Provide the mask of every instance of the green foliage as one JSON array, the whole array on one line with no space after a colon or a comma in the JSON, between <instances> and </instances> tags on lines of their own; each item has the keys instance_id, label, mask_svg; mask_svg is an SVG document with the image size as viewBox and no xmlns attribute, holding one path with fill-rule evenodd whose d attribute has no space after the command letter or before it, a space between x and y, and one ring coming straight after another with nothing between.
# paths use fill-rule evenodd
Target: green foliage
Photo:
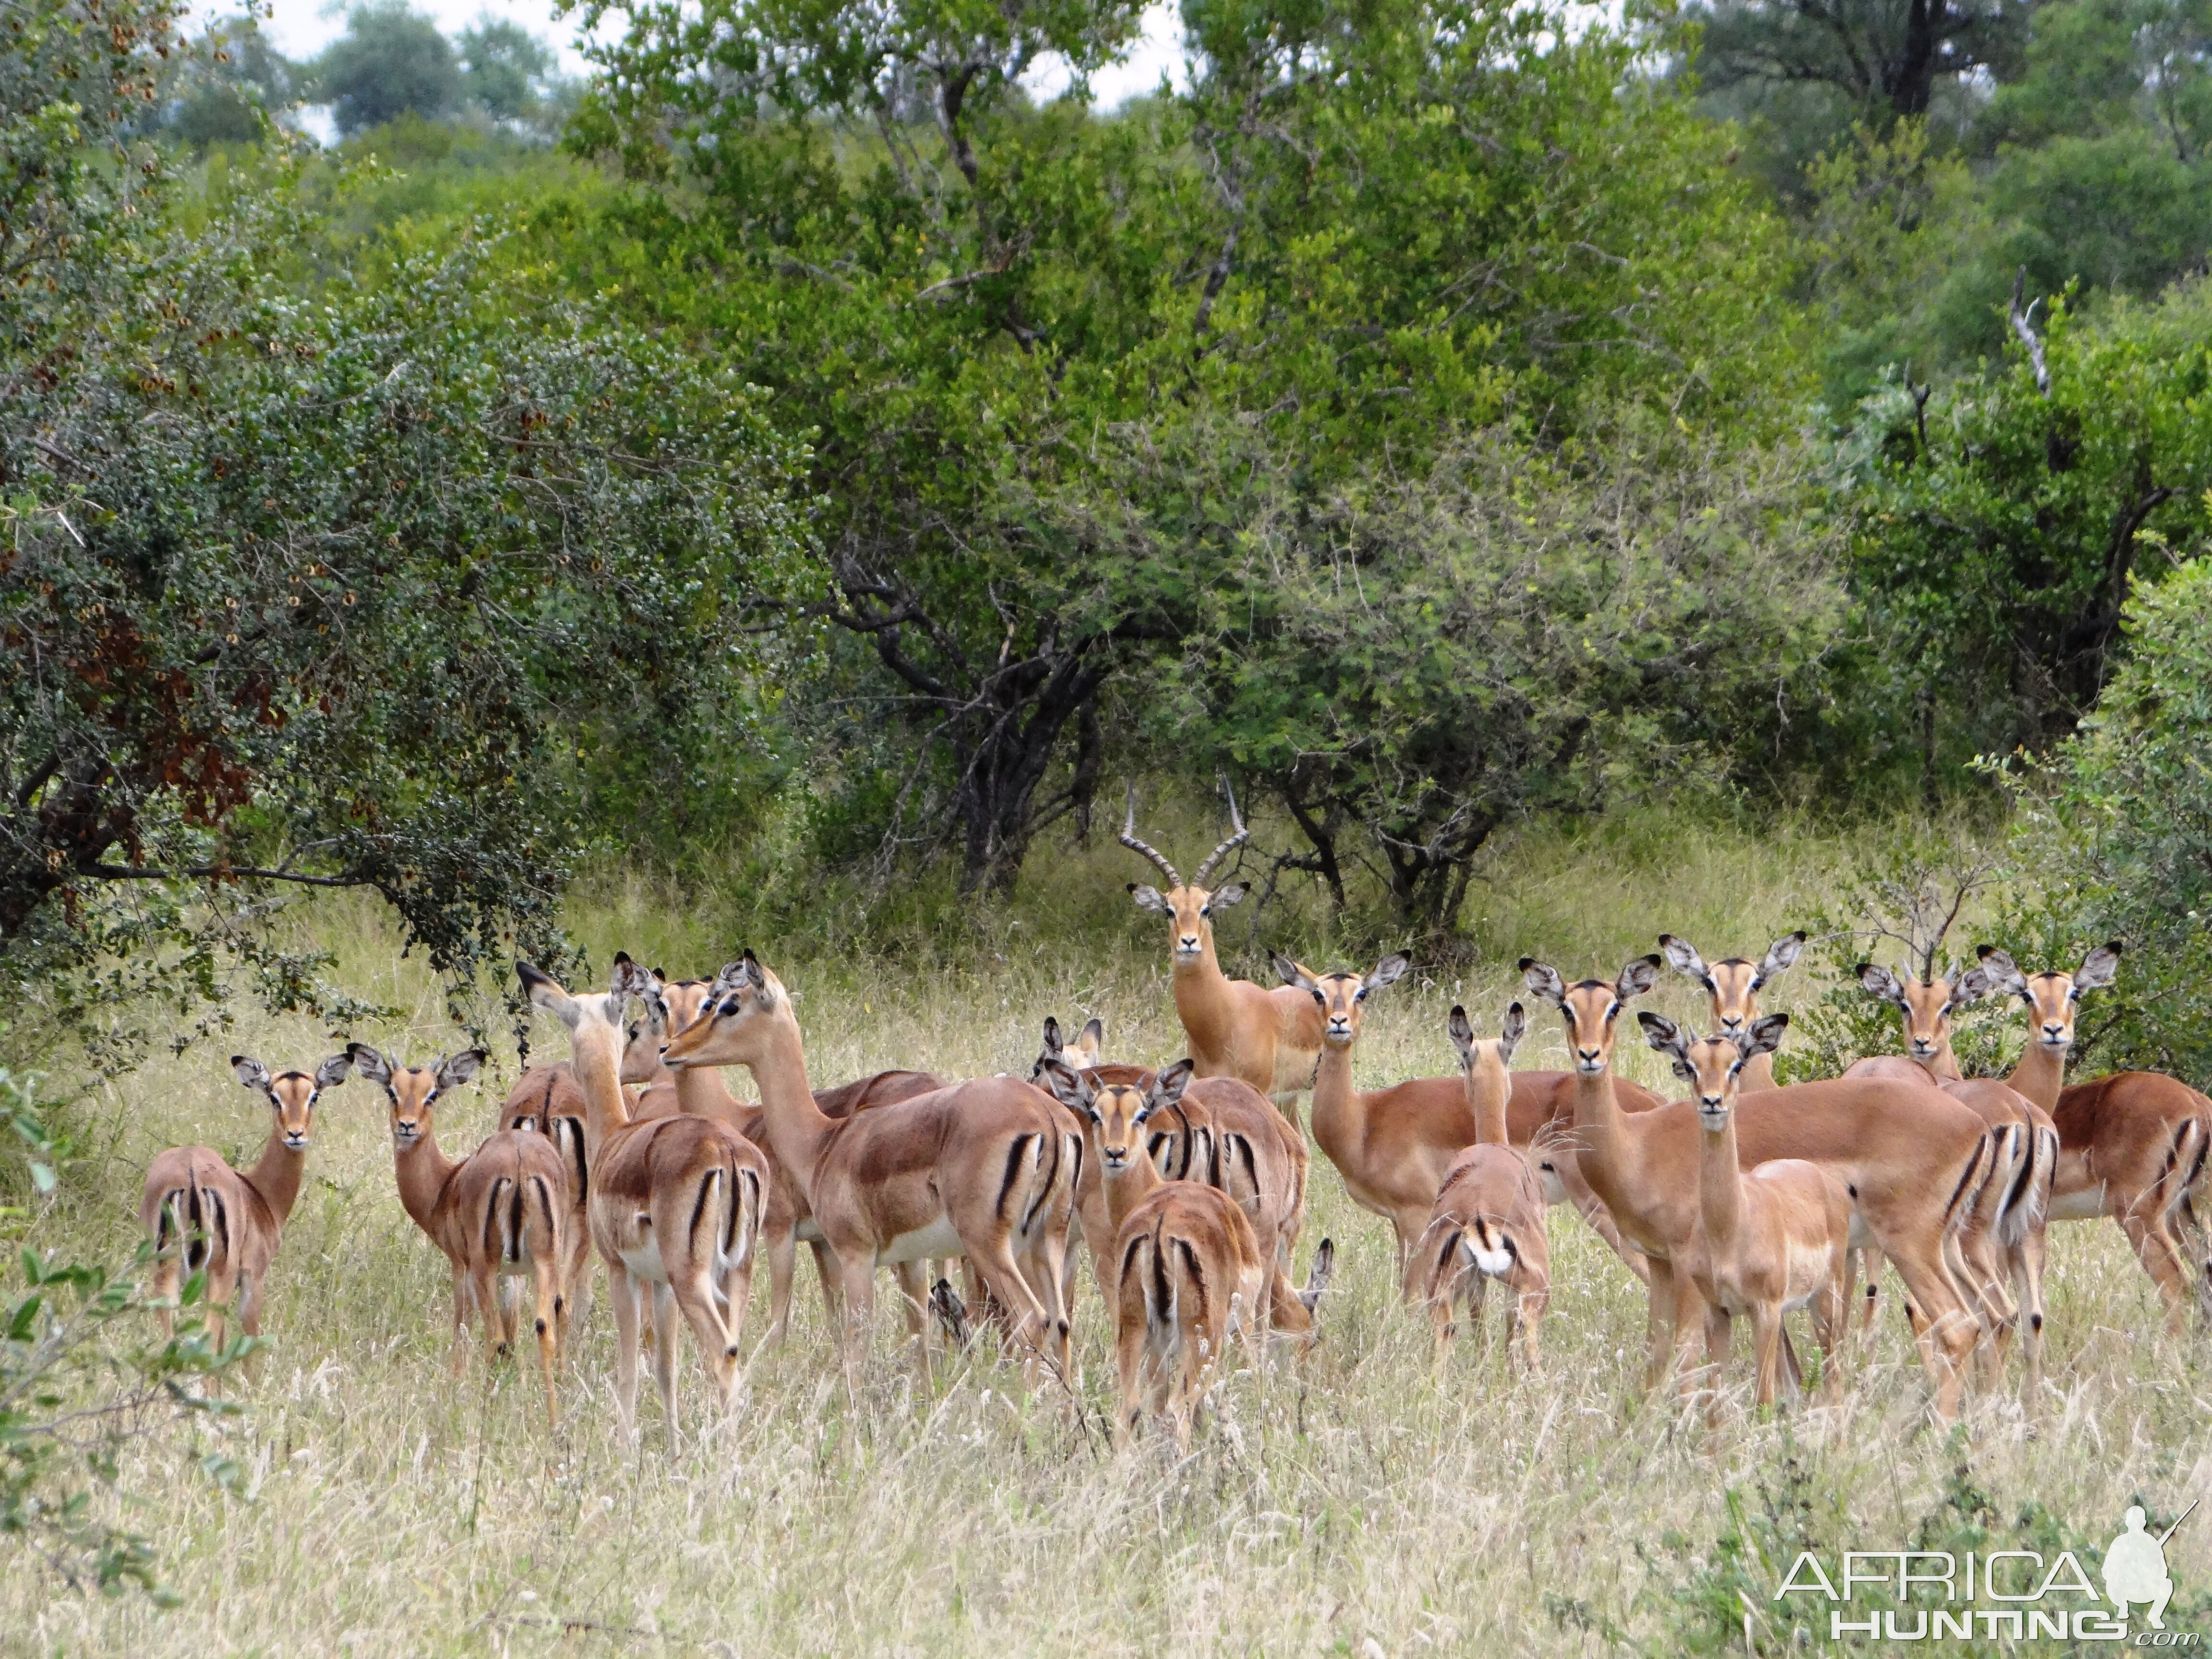
<instances>
[{"instance_id":1,"label":"green foliage","mask_svg":"<svg viewBox=\"0 0 2212 1659\"><path fill-rule=\"evenodd\" d=\"M179 1293L185 1316L172 1339L148 1343L141 1336L155 1306L135 1279L100 1266L49 1260L27 1247L20 1258L25 1288L0 1304L0 1536L22 1547L70 1588L112 1594L136 1587L167 1605L172 1600L159 1586L153 1541L107 1519L94 1504L97 1492L114 1487L123 1446L166 1419L221 1408L191 1386L234 1366L252 1346L241 1336L218 1352L191 1311L204 1288L196 1273ZM54 1146L28 1083L0 1073L0 1110L40 1158L52 1157ZM34 1161L30 1166L41 1195L52 1190L52 1164ZM151 1257L143 1246L134 1267L143 1273ZM211 1460L210 1474L229 1474L220 1460Z\"/></svg>"},{"instance_id":2,"label":"green foliage","mask_svg":"<svg viewBox=\"0 0 2212 1659\"><path fill-rule=\"evenodd\" d=\"M409 10L404 0L380 0L356 7L348 15L348 33L325 49L312 67L312 93L316 99L331 104L339 132L349 135L385 124L409 112L436 119L459 112L467 86L455 49L429 18Z\"/></svg>"},{"instance_id":3,"label":"green foliage","mask_svg":"<svg viewBox=\"0 0 2212 1659\"><path fill-rule=\"evenodd\" d=\"M276 52L260 29L258 18L250 10L235 18L212 21L178 59L162 122L169 131L192 145L258 143L269 118L296 101L301 71Z\"/></svg>"},{"instance_id":4,"label":"green foliage","mask_svg":"<svg viewBox=\"0 0 2212 1659\"><path fill-rule=\"evenodd\" d=\"M550 47L515 23L486 17L459 35L455 40L467 100L497 121L524 122L544 114L556 85L556 58Z\"/></svg>"},{"instance_id":5,"label":"green foliage","mask_svg":"<svg viewBox=\"0 0 2212 1659\"><path fill-rule=\"evenodd\" d=\"M2212 1074L2212 562L2197 558L2158 585L2138 587L2128 606L2129 653L2093 715L2046 763L2018 776L2020 861L2040 878L2036 891L2006 918L1999 939L2027 971L2076 966L2088 945L2118 936L2127 945L2116 985L2084 1000L2075 1058L2096 1072L2135 1067L2163 1070L2194 1081Z\"/></svg>"}]
</instances>

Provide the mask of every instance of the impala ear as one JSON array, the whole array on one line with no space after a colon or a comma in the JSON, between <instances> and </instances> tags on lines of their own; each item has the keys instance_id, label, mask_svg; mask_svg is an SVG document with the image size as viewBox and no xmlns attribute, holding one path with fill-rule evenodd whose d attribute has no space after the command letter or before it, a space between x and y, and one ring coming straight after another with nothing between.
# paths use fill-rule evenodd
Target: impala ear
<instances>
[{"instance_id":1,"label":"impala ear","mask_svg":"<svg viewBox=\"0 0 2212 1659\"><path fill-rule=\"evenodd\" d=\"M1274 953L1272 957L1273 966L1285 985L1311 992L1318 988L1316 982L1309 972L1292 959L1280 953Z\"/></svg>"},{"instance_id":2,"label":"impala ear","mask_svg":"<svg viewBox=\"0 0 2212 1659\"><path fill-rule=\"evenodd\" d=\"M1808 936L1804 930L1800 929L1774 942L1760 963L1754 976L1753 989L1759 988L1776 975L1790 968L1798 959Z\"/></svg>"},{"instance_id":3,"label":"impala ear","mask_svg":"<svg viewBox=\"0 0 2212 1659\"><path fill-rule=\"evenodd\" d=\"M1907 1005L1902 988L1891 970L1881 965L1870 963L1861 963L1853 971L1863 990L1871 995L1904 1009Z\"/></svg>"},{"instance_id":4,"label":"impala ear","mask_svg":"<svg viewBox=\"0 0 2212 1659\"><path fill-rule=\"evenodd\" d=\"M529 963L517 962L517 973L532 1004L552 1014L573 1031L581 1015L574 999L547 975ZM388 1068L380 1080L388 1082ZM355 1062L358 1068L362 1063L357 1054Z\"/></svg>"},{"instance_id":5,"label":"impala ear","mask_svg":"<svg viewBox=\"0 0 2212 1659\"><path fill-rule=\"evenodd\" d=\"M244 1086L265 1091L270 1088L270 1075L264 1065L257 1059L242 1055L234 1055L231 1060L232 1068L239 1082Z\"/></svg>"},{"instance_id":6,"label":"impala ear","mask_svg":"<svg viewBox=\"0 0 2212 1659\"><path fill-rule=\"evenodd\" d=\"M1095 1065L1103 1049L1104 1030L1102 1018L1092 1017L1085 1024L1078 1036L1074 1047L1087 1056L1091 1064Z\"/></svg>"},{"instance_id":7,"label":"impala ear","mask_svg":"<svg viewBox=\"0 0 2212 1659\"><path fill-rule=\"evenodd\" d=\"M2025 976L2008 952L1995 945L1978 946L1978 954L1982 969L1989 977L1992 988L2008 994L2026 995L2027 988Z\"/></svg>"},{"instance_id":8,"label":"impala ear","mask_svg":"<svg viewBox=\"0 0 2212 1659\"><path fill-rule=\"evenodd\" d=\"M1753 1022L1747 1034L1738 1041L1741 1057L1746 1060L1759 1054L1771 1053L1778 1048L1791 1017L1784 1012L1763 1016Z\"/></svg>"},{"instance_id":9,"label":"impala ear","mask_svg":"<svg viewBox=\"0 0 2212 1659\"><path fill-rule=\"evenodd\" d=\"M389 1088L392 1074L392 1068L389 1062L380 1052L366 1044L356 1042L348 1044L347 1055L355 1069L366 1079Z\"/></svg>"},{"instance_id":10,"label":"impala ear","mask_svg":"<svg viewBox=\"0 0 2212 1659\"><path fill-rule=\"evenodd\" d=\"M1509 1065L1527 1030L1527 1018L1522 1005L1516 1001L1509 1005L1503 1024L1499 1042L1499 1058L1502 1064Z\"/></svg>"},{"instance_id":11,"label":"impala ear","mask_svg":"<svg viewBox=\"0 0 2212 1659\"><path fill-rule=\"evenodd\" d=\"M315 1087L319 1091L343 1083L350 1073L352 1062L349 1055L343 1053L324 1059L314 1075Z\"/></svg>"},{"instance_id":12,"label":"impala ear","mask_svg":"<svg viewBox=\"0 0 2212 1659\"><path fill-rule=\"evenodd\" d=\"M1692 1037L1674 1022L1657 1013L1646 1011L1638 1013L1638 1018L1648 1044L1653 1050L1671 1058L1679 1066L1687 1065L1686 1049Z\"/></svg>"},{"instance_id":13,"label":"impala ear","mask_svg":"<svg viewBox=\"0 0 2212 1659\"><path fill-rule=\"evenodd\" d=\"M1208 902L1211 906L1221 908L1231 907L1240 902L1247 896L1248 890L1243 884L1232 882L1213 890L1209 896Z\"/></svg>"},{"instance_id":14,"label":"impala ear","mask_svg":"<svg viewBox=\"0 0 2212 1659\"><path fill-rule=\"evenodd\" d=\"M1363 989L1368 992L1376 991L1395 982L1407 972L1410 967L1409 958L1402 953L1394 953L1382 959L1364 981Z\"/></svg>"},{"instance_id":15,"label":"impala ear","mask_svg":"<svg viewBox=\"0 0 2212 1659\"><path fill-rule=\"evenodd\" d=\"M1950 1008L1964 1007L1983 1000L1996 987L1994 978L1983 966L1978 966L1954 975L1950 980L1950 989L1947 1006Z\"/></svg>"},{"instance_id":16,"label":"impala ear","mask_svg":"<svg viewBox=\"0 0 2212 1659\"><path fill-rule=\"evenodd\" d=\"M1517 964L1523 975L1525 987L1532 995L1559 1006L1564 1003L1565 984L1556 969L1525 956Z\"/></svg>"},{"instance_id":17,"label":"impala ear","mask_svg":"<svg viewBox=\"0 0 2212 1659\"><path fill-rule=\"evenodd\" d=\"M611 989L613 994L650 1000L657 988L654 977L623 951L615 957Z\"/></svg>"},{"instance_id":18,"label":"impala ear","mask_svg":"<svg viewBox=\"0 0 2212 1659\"><path fill-rule=\"evenodd\" d=\"M2077 993L2086 990L2107 988L2114 982L2118 962L2124 947L2122 940L2113 939L2089 951L2074 976L2075 988Z\"/></svg>"},{"instance_id":19,"label":"impala ear","mask_svg":"<svg viewBox=\"0 0 2212 1659\"><path fill-rule=\"evenodd\" d=\"M1127 889L1136 904L1141 908L1159 913L1170 913L1172 908L1157 888L1148 884L1130 883Z\"/></svg>"},{"instance_id":20,"label":"impala ear","mask_svg":"<svg viewBox=\"0 0 2212 1659\"><path fill-rule=\"evenodd\" d=\"M1175 1106L1179 1103L1194 1072L1194 1060L1187 1057L1156 1074L1146 1091L1146 1112Z\"/></svg>"},{"instance_id":21,"label":"impala ear","mask_svg":"<svg viewBox=\"0 0 2212 1659\"><path fill-rule=\"evenodd\" d=\"M440 1060L434 1073L438 1088L442 1091L465 1084L476 1077L486 1056L483 1051L473 1048L458 1052Z\"/></svg>"},{"instance_id":22,"label":"impala ear","mask_svg":"<svg viewBox=\"0 0 2212 1659\"><path fill-rule=\"evenodd\" d=\"M1668 964L1679 972L1698 981L1709 991L1714 988L1709 970L1700 954L1688 941L1668 934L1661 934L1658 941Z\"/></svg>"},{"instance_id":23,"label":"impala ear","mask_svg":"<svg viewBox=\"0 0 2212 1659\"><path fill-rule=\"evenodd\" d=\"M1040 1082L1060 1103L1079 1114L1088 1113L1096 1091L1088 1077L1076 1072L1057 1059L1046 1058L1040 1060L1038 1067Z\"/></svg>"},{"instance_id":24,"label":"impala ear","mask_svg":"<svg viewBox=\"0 0 2212 1659\"><path fill-rule=\"evenodd\" d=\"M1044 1020L1042 1030L1042 1053L1045 1057L1057 1059L1064 1053L1064 1043L1056 1017L1048 1015Z\"/></svg>"},{"instance_id":25,"label":"impala ear","mask_svg":"<svg viewBox=\"0 0 2212 1659\"><path fill-rule=\"evenodd\" d=\"M1625 965L1616 983L1614 994L1617 1000L1623 1002L1649 992L1656 983L1659 969L1663 965L1662 957L1653 954L1631 961Z\"/></svg>"},{"instance_id":26,"label":"impala ear","mask_svg":"<svg viewBox=\"0 0 2212 1659\"><path fill-rule=\"evenodd\" d=\"M1448 1016L1447 1032L1459 1054L1462 1067L1472 1066L1476 1038L1470 1020L1463 1006L1455 1005Z\"/></svg>"}]
</instances>

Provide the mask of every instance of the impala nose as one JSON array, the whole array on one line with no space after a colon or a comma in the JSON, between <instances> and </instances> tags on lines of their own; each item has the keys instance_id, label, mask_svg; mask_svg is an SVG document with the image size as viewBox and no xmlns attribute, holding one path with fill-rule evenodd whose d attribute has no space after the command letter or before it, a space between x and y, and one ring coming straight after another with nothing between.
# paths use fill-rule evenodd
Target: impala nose
<instances>
[{"instance_id":1,"label":"impala nose","mask_svg":"<svg viewBox=\"0 0 2212 1659\"><path fill-rule=\"evenodd\" d=\"M1602 1053L1599 1049L1577 1048L1577 1054L1578 1061L1583 1069L1594 1071L1600 1068Z\"/></svg>"},{"instance_id":2,"label":"impala nose","mask_svg":"<svg viewBox=\"0 0 2212 1659\"><path fill-rule=\"evenodd\" d=\"M1722 1028L1728 1032L1733 1033L1739 1030L1744 1023L1741 1015L1723 1015L1720 1021Z\"/></svg>"},{"instance_id":3,"label":"impala nose","mask_svg":"<svg viewBox=\"0 0 2212 1659\"><path fill-rule=\"evenodd\" d=\"M1180 937L1178 946L1180 950L1188 952L1195 952L1199 948L1200 942L1197 934L1184 934Z\"/></svg>"},{"instance_id":4,"label":"impala nose","mask_svg":"<svg viewBox=\"0 0 2212 1659\"><path fill-rule=\"evenodd\" d=\"M2065 1028L2063 1023L2045 1022L2043 1028L2045 1041L2051 1043L2059 1043L2064 1040Z\"/></svg>"}]
</instances>

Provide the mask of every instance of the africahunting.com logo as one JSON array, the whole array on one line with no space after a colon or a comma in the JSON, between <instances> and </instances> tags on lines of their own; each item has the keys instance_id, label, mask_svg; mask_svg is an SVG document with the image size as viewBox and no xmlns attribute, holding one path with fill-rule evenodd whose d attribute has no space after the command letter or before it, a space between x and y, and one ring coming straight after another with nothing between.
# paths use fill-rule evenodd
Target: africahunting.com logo
<instances>
[{"instance_id":1,"label":"africahunting.com logo","mask_svg":"<svg viewBox=\"0 0 2212 1659\"><path fill-rule=\"evenodd\" d=\"M1826 1636L1830 1641L1870 1640L1890 1644L1971 1640L2114 1642L2145 1648L2198 1648L2202 1633L2168 1630L2163 1619L2175 1588L2165 1559L2165 1545L2197 1505L2195 1500L2170 1527L2153 1534L2140 1506L2126 1510L2121 1531L2102 1554L2100 1589L2071 1549L2050 1558L2027 1548L1959 1553L1919 1550L1849 1551L1830 1563L1810 1550L1800 1552L1772 1598L1816 1632L1826 1612ZM1867 1600L1906 1604L1902 1607L1864 1606Z\"/></svg>"}]
</instances>

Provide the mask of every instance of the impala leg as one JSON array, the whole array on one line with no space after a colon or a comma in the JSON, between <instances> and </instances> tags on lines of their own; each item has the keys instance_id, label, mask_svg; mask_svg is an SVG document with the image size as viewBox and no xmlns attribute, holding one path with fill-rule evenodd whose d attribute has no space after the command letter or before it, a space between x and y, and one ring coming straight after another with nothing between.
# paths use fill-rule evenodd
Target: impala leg
<instances>
[{"instance_id":1,"label":"impala leg","mask_svg":"<svg viewBox=\"0 0 2212 1659\"><path fill-rule=\"evenodd\" d=\"M174 1242L154 1261L150 1287L153 1298L163 1304L158 1316L165 1344L174 1338L177 1306L183 1278L180 1257L183 1245ZM173 1241L182 1238L173 1206L164 1207L167 1237Z\"/></svg>"},{"instance_id":2,"label":"impala leg","mask_svg":"<svg viewBox=\"0 0 2212 1659\"><path fill-rule=\"evenodd\" d=\"M2184 1324L2190 1295L2188 1273L2168 1232L2145 1205L2124 1211L2117 1218L2142 1265L2152 1279L2164 1304L2169 1332L2179 1334Z\"/></svg>"},{"instance_id":3,"label":"impala leg","mask_svg":"<svg viewBox=\"0 0 2212 1659\"><path fill-rule=\"evenodd\" d=\"M680 1296L672 1286L670 1297L692 1330L713 1395L724 1413L733 1405L739 1369L740 1346L717 1304L717 1289L708 1271L702 1266L687 1281ZM670 1383L665 1398L672 1429L676 1420L673 1407L674 1341L672 1320L669 1358Z\"/></svg>"},{"instance_id":4,"label":"impala leg","mask_svg":"<svg viewBox=\"0 0 2212 1659\"><path fill-rule=\"evenodd\" d=\"M1548 1310L1549 1291L1547 1282L1537 1282L1533 1274L1522 1273L1523 1284L1518 1290L1511 1304L1520 1334L1523 1361L1529 1376L1540 1376L1542 1372L1540 1343L1540 1326Z\"/></svg>"},{"instance_id":5,"label":"impala leg","mask_svg":"<svg viewBox=\"0 0 2212 1659\"><path fill-rule=\"evenodd\" d=\"M665 1281L652 1285L653 1366L654 1382L661 1401L671 1444L674 1445L679 1425L677 1413L676 1366L678 1336L676 1299L672 1287Z\"/></svg>"},{"instance_id":6,"label":"impala leg","mask_svg":"<svg viewBox=\"0 0 2212 1659\"><path fill-rule=\"evenodd\" d=\"M1678 1321L1676 1349L1680 1396L1685 1405L1694 1405L1698 1395L1704 1395L1710 1423L1717 1427L1721 1411L1723 1386L1732 1340L1732 1320L1726 1310L1717 1305L1705 1304L1699 1297L1701 1316L1693 1316L1686 1305ZM1691 1364L1692 1352L1701 1331L1705 1357L1702 1366ZM1678 1275L1679 1282L1686 1282L1686 1275Z\"/></svg>"},{"instance_id":7,"label":"impala leg","mask_svg":"<svg viewBox=\"0 0 2212 1659\"><path fill-rule=\"evenodd\" d=\"M859 1365L872 1333L874 1309L874 1267L872 1261L856 1250L848 1256L842 1253L838 1254L843 1304L843 1356L849 1389L857 1394L859 1381Z\"/></svg>"},{"instance_id":8,"label":"impala leg","mask_svg":"<svg viewBox=\"0 0 2212 1659\"><path fill-rule=\"evenodd\" d=\"M1842 1363L1849 1338L1852 1287L1850 1269L1851 1252L1836 1251L1832 1271L1809 1310L1814 1339L1822 1356L1820 1396L1824 1403L1833 1404L1840 1398Z\"/></svg>"},{"instance_id":9,"label":"impala leg","mask_svg":"<svg viewBox=\"0 0 2212 1659\"><path fill-rule=\"evenodd\" d=\"M2010 1268L2020 1291L2021 1328L2024 1365L2023 1397L2032 1401L2039 1397L2043 1382L2044 1330L2045 1319L2044 1282L2047 1237L2040 1228L2032 1229L2008 1251Z\"/></svg>"},{"instance_id":10,"label":"impala leg","mask_svg":"<svg viewBox=\"0 0 2212 1659\"><path fill-rule=\"evenodd\" d=\"M1781 1367L1783 1325L1780 1308L1762 1302L1756 1305L1752 1317L1755 1360L1755 1405L1762 1411L1771 1410L1776 1405Z\"/></svg>"},{"instance_id":11,"label":"impala leg","mask_svg":"<svg viewBox=\"0 0 2212 1659\"><path fill-rule=\"evenodd\" d=\"M844 1316L843 1298L843 1274L836 1253L825 1241L810 1241L810 1249L813 1258L823 1297L826 1319L833 1331L841 1328Z\"/></svg>"},{"instance_id":12,"label":"impala leg","mask_svg":"<svg viewBox=\"0 0 2212 1659\"><path fill-rule=\"evenodd\" d=\"M900 1291L909 1338L915 1344L926 1389L933 1392L934 1383L927 1307L927 1286L924 1280L927 1263L919 1261L895 1263L892 1274Z\"/></svg>"},{"instance_id":13,"label":"impala leg","mask_svg":"<svg viewBox=\"0 0 2212 1659\"><path fill-rule=\"evenodd\" d=\"M1610 1212L1582 1176L1577 1158L1565 1149L1556 1149L1546 1161L1550 1170L1559 1179L1569 1203L1641 1282L1650 1283L1652 1265L1640 1251L1622 1238Z\"/></svg>"},{"instance_id":14,"label":"impala leg","mask_svg":"<svg viewBox=\"0 0 2212 1659\"><path fill-rule=\"evenodd\" d=\"M1021 1273L1005 1241L995 1241L968 1256L981 1274L986 1285L1003 1310L1012 1342L1024 1351L1023 1364L1025 1386L1034 1386L1037 1363L1046 1357L1050 1323L1047 1310Z\"/></svg>"},{"instance_id":15,"label":"impala leg","mask_svg":"<svg viewBox=\"0 0 2212 1659\"><path fill-rule=\"evenodd\" d=\"M457 1261L453 1266L453 1329L449 1363L452 1377L459 1379L465 1374L467 1328L472 1291L472 1281L465 1265Z\"/></svg>"},{"instance_id":16,"label":"impala leg","mask_svg":"<svg viewBox=\"0 0 2212 1659\"><path fill-rule=\"evenodd\" d=\"M507 1309L501 1305L501 1288L489 1262L471 1270L471 1297L478 1310L488 1361L495 1365L512 1348L506 1332Z\"/></svg>"},{"instance_id":17,"label":"impala leg","mask_svg":"<svg viewBox=\"0 0 2212 1659\"><path fill-rule=\"evenodd\" d=\"M559 1364L559 1342L562 1300L556 1262L532 1255L532 1275L535 1307L534 1327L544 1383L549 1430L557 1428L556 1373Z\"/></svg>"},{"instance_id":18,"label":"impala leg","mask_svg":"<svg viewBox=\"0 0 2212 1659\"><path fill-rule=\"evenodd\" d=\"M1853 1253L1865 1281L1865 1295L1862 1332L1870 1347L1875 1336L1881 1270L1884 1257L1879 1249L1869 1247Z\"/></svg>"},{"instance_id":19,"label":"impala leg","mask_svg":"<svg viewBox=\"0 0 2212 1659\"><path fill-rule=\"evenodd\" d=\"M780 1230L763 1239L769 1274L769 1322L768 1340L771 1346L781 1346L787 1338L790 1306L795 1267L797 1242L795 1230Z\"/></svg>"},{"instance_id":20,"label":"impala leg","mask_svg":"<svg viewBox=\"0 0 2212 1659\"><path fill-rule=\"evenodd\" d=\"M1665 1379L1668 1360L1671 1356L1677 1300L1674 1271L1670 1263L1648 1258L1649 1284L1647 1318L1647 1361L1644 1382L1645 1392L1656 1391Z\"/></svg>"},{"instance_id":21,"label":"impala leg","mask_svg":"<svg viewBox=\"0 0 2212 1659\"><path fill-rule=\"evenodd\" d=\"M613 1306L617 1331L617 1400L618 1414L624 1435L634 1440L638 1431L636 1413L641 1334L640 1286L617 1258L610 1257L606 1264L610 1299Z\"/></svg>"},{"instance_id":22,"label":"impala leg","mask_svg":"<svg viewBox=\"0 0 2212 1659\"><path fill-rule=\"evenodd\" d=\"M1978 1321L1949 1285L1949 1274L1940 1251L1902 1247L1889 1255L1905 1285L1909 1307L1916 1307L1923 1319L1918 1344L1936 1388L1935 1408L1939 1419L1948 1424L1957 1417L1966 1364L1978 1335Z\"/></svg>"},{"instance_id":23,"label":"impala leg","mask_svg":"<svg viewBox=\"0 0 2212 1659\"><path fill-rule=\"evenodd\" d=\"M582 1236L571 1250L562 1335L563 1349L568 1348L570 1333L580 1331L587 1328L596 1274L596 1264L586 1224L580 1216L574 1223Z\"/></svg>"}]
</instances>

